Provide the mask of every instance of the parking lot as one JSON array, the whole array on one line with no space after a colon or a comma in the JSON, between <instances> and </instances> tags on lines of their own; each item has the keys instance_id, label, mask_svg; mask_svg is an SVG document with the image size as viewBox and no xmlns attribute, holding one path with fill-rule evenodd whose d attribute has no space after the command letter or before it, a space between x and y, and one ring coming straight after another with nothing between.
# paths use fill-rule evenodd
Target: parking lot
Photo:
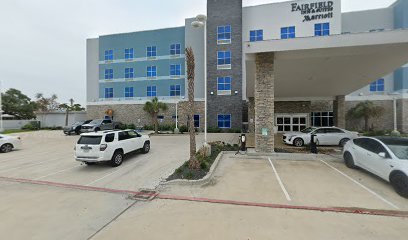
<instances>
[{"instance_id":1,"label":"parking lot","mask_svg":"<svg viewBox=\"0 0 408 240\"><path fill-rule=\"evenodd\" d=\"M178 136L152 136L152 150L148 155L138 154L131 155L119 168L112 168L108 165L85 166L73 160L73 148L78 136L65 136L60 132L44 132L21 134L25 149L7 154L0 154L0 213L2 217L0 224L0 234L11 239L110 239L119 236L125 239L161 239L165 238L190 239L199 236L206 239L269 239L273 237L289 239L405 239L407 234L406 219L408 208L408 200L397 195L389 184L366 172L346 168L340 160L304 161L289 161L266 157L255 158L226 154L222 159L211 181L204 185L164 185L157 189L159 195L152 201L140 201L129 197L134 192L144 189L153 189L188 158L188 135ZM237 136L223 136L231 140ZM198 136L198 143L202 142L202 136ZM367 210L367 215L358 214ZM223 138L218 135L210 138Z\"/></svg>"}]
</instances>

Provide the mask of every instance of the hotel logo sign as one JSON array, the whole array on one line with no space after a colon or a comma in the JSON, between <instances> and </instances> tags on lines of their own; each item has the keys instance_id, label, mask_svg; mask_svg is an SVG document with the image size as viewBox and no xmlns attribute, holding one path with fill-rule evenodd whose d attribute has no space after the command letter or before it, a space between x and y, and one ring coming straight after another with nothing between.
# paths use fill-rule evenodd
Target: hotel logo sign
<instances>
[{"instance_id":1,"label":"hotel logo sign","mask_svg":"<svg viewBox=\"0 0 408 240\"><path fill-rule=\"evenodd\" d=\"M307 22L324 19L329 19L333 18L334 13L333 15L334 7L333 9L334 2L332 1L321 1L323 2L319 2L303 4L293 3L291 4L292 8L292 12L300 12L303 17L304 17L303 22Z\"/></svg>"}]
</instances>

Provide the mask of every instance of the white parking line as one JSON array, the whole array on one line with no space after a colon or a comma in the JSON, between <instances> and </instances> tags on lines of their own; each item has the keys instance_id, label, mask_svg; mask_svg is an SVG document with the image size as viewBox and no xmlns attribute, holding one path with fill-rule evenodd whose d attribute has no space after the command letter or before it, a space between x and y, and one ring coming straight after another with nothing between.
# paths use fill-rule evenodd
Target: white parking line
<instances>
[{"instance_id":1,"label":"white parking line","mask_svg":"<svg viewBox=\"0 0 408 240\"><path fill-rule=\"evenodd\" d=\"M49 175L45 175L35 179L33 180L38 180L46 178L52 176L68 171L76 168L81 167L81 165L77 165L77 166L65 169L63 169L63 170L48 174Z\"/></svg>"},{"instance_id":2,"label":"white parking line","mask_svg":"<svg viewBox=\"0 0 408 240\"><path fill-rule=\"evenodd\" d=\"M270 165L271 165L277 179L281 188L284 193L287 200L288 201L292 201L292 200L289 195L289 194L286 189L275 167L270 158L268 158Z\"/></svg>"},{"instance_id":3,"label":"white parking line","mask_svg":"<svg viewBox=\"0 0 408 240\"><path fill-rule=\"evenodd\" d=\"M339 173L348 179L364 189L382 201L394 208L398 210L400 209L399 207L387 200L375 192L354 179L341 171L333 166L322 160L319 160L327 166Z\"/></svg>"},{"instance_id":4,"label":"white parking line","mask_svg":"<svg viewBox=\"0 0 408 240\"><path fill-rule=\"evenodd\" d=\"M124 169L120 168L118 170L112 171L112 172L108 174L103 176L103 177L97 179L85 185L86 186L90 186L110 176Z\"/></svg>"}]
</instances>

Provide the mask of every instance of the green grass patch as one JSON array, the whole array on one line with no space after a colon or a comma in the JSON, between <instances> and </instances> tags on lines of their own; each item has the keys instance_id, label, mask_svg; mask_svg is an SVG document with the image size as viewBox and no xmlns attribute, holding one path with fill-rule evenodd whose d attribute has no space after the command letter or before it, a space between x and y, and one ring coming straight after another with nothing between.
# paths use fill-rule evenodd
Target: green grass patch
<instances>
[{"instance_id":1,"label":"green grass patch","mask_svg":"<svg viewBox=\"0 0 408 240\"><path fill-rule=\"evenodd\" d=\"M1 133L4 134L12 134L17 133L32 132L36 130L29 130L15 129L11 129L9 130L5 130Z\"/></svg>"}]
</instances>

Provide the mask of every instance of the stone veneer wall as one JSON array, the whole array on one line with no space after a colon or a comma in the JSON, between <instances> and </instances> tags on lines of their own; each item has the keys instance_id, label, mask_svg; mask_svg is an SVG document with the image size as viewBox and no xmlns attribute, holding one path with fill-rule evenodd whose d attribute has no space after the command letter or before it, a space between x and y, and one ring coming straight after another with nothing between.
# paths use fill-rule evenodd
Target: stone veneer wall
<instances>
[{"instance_id":1,"label":"stone veneer wall","mask_svg":"<svg viewBox=\"0 0 408 240\"><path fill-rule=\"evenodd\" d=\"M275 102L275 113L305 113L310 114L311 110L311 102L309 101L300 101L292 102L290 101L282 102L278 101L280 102Z\"/></svg>"},{"instance_id":2,"label":"stone veneer wall","mask_svg":"<svg viewBox=\"0 0 408 240\"><path fill-rule=\"evenodd\" d=\"M144 104L116 104L112 105L87 105L87 119L100 119L106 117L105 111L108 109L114 109L114 120L121 122L125 124L134 124L139 127L146 125L152 125L152 120L150 116L143 110ZM175 125L175 121L172 117L176 115L176 104L170 103L172 104L168 104L168 111L158 114L164 116L164 120L160 123L168 125L173 124ZM178 117L179 127L187 124L187 120L188 103L184 101L178 104ZM203 131L204 127L204 102L195 102L195 114L200 115L200 127Z\"/></svg>"},{"instance_id":3,"label":"stone veneer wall","mask_svg":"<svg viewBox=\"0 0 408 240\"><path fill-rule=\"evenodd\" d=\"M393 101L387 100L385 101L372 101L375 105L380 106L384 108L384 113L380 117L376 119L372 119L370 123L369 122L370 127L373 126L375 130L393 130L394 126L393 125L394 122L393 117ZM362 119L358 120L347 118L346 124L346 128L350 130L363 131L364 129L364 122ZM346 112L347 112L356 105L362 101L347 101L346 104ZM397 112L399 112L398 109L397 107Z\"/></svg>"},{"instance_id":4,"label":"stone veneer wall","mask_svg":"<svg viewBox=\"0 0 408 240\"><path fill-rule=\"evenodd\" d=\"M267 153L274 152L274 129L275 115L274 82L275 78L274 65L274 53L259 53L256 57L256 68L255 91L255 139L256 151ZM267 135L263 135L264 129L267 130Z\"/></svg>"}]
</instances>

